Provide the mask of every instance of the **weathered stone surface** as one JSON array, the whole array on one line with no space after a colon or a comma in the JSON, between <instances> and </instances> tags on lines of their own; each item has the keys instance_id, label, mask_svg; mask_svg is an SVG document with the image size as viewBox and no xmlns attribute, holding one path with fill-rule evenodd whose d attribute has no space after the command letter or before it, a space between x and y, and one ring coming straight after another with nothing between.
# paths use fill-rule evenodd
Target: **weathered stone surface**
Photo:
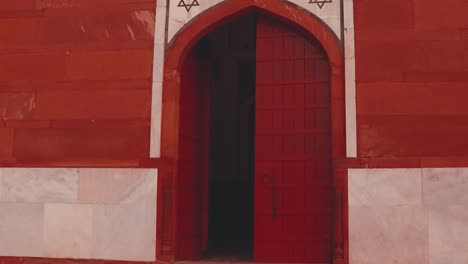
<instances>
[{"instance_id":1,"label":"weathered stone surface","mask_svg":"<svg viewBox=\"0 0 468 264\"><path fill-rule=\"evenodd\" d=\"M78 179L79 175L77 169L64 169L42 168L4 168L0 170L0 175L2 175L2 193L0 197L0 201L17 202L38 202L42 203L49 202L53 202L64 203L69 202L76 203L78 196Z\"/></svg>"}]
</instances>

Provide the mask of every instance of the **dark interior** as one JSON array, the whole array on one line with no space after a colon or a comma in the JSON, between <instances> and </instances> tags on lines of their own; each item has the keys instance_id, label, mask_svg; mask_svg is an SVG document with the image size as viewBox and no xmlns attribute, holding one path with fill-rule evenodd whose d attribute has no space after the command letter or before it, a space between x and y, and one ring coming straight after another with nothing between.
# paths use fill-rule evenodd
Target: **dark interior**
<instances>
[{"instance_id":1,"label":"dark interior","mask_svg":"<svg viewBox=\"0 0 468 264\"><path fill-rule=\"evenodd\" d=\"M212 75L210 141L209 193L208 244L208 249L204 254L204 259L225 260L248 260L252 258L253 236L253 226L254 152L255 106L255 57L256 47L255 43L256 33L255 15L247 15L218 28L202 39L199 44L211 61L213 70Z\"/></svg>"}]
</instances>

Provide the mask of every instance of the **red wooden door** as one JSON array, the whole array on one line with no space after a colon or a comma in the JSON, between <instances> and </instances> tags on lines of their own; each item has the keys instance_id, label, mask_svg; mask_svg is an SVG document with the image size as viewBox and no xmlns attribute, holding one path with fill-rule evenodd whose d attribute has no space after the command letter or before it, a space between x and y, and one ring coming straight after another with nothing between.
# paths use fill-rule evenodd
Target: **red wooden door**
<instances>
[{"instance_id":1,"label":"red wooden door","mask_svg":"<svg viewBox=\"0 0 468 264\"><path fill-rule=\"evenodd\" d=\"M181 80L179 134L179 150L178 173L176 184L177 191L176 202L177 213L176 218L176 260L194 260L200 258L201 253L207 247L208 209L208 189L209 145L210 88L210 72L206 58L201 58L195 48L186 58L181 71Z\"/></svg>"},{"instance_id":2,"label":"red wooden door","mask_svg":"<svg viewBox=\"0 0 468 264\"><path fill-rule=\"evenodd\" d=\"M280 23L260 17L257 23L257 56L255 158L255 171L254 260L261 262L292 262L329 263L331 256L331 222L332 202L330 118L330 68L326 55L316 42L305 38L298 32Z\"/></svg>"}]
</instances>

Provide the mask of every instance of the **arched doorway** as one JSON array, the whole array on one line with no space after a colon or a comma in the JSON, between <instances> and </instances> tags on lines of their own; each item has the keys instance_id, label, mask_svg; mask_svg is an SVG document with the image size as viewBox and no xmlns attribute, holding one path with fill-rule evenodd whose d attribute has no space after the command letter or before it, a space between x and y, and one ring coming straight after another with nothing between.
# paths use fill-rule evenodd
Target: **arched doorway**
<instances>
[{"instance_id":1,"label":"arched doorway","mask_svg":"<svg viewBox=\"0 0 468 264\"><path fill-rule=\"evenodd\" d=\"M274 0L262 1L238 1L236 11L223 16L231 20L251 12L269 14L256 16L255 85L255 122L254 143L255 147L252 202L255 206L253 224L253 253L255 261L330 263L332 255L332 248L336 247L336 223L332 208L337 182L333 178L332 161L344 155L344 107L342 69L343 61L336 38L310 14L295 13L300 25L288 25L291 14L284 14L283 2ZM209 184L210 152L212 144L209 131L212 125L211 114L213 95L211 90L214 68L205 45L197 45L198 41L214 26L211 22L209 27L189 32L190 25L174 41L167 55L163 96L163 124L162 157L175 161L173 168L160 178L158 205L158 254L161 258L164 252L177 260L198 259L203 251L208 248L209 233L208 188ZM218 9L219 14L212 13L200 16L191 26L211 16L223 15ZM282 43L281 55L275 54L273 43ZM228 1L221 9L236 1ZM226 21L219 18L217 25ZM303 20L299 15L308 15Z\"/></svg>"}]
</instances>

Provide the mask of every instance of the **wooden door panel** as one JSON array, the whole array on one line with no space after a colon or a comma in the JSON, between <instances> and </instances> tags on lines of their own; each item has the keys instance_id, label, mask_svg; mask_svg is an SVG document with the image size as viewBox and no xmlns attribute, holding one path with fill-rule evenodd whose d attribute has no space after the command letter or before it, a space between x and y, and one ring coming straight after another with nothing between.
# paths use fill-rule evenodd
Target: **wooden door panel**
<instances>
[{"instance_id":1,"label":"wooden door panel","mask_svg":"<svg viewBox=\"0 0 468 264\"><path fill-rule=\"evenodd\" d=\"M325 54L321 48L292 29L266 18L259 17L257 23L257 60L256 101L255 164L255 215L254 260L261 262L293 262L328 263L330 259L332 210L331 165L330 111L329 66Z\"/></svg>"},{"instance_id":2,"label":"wooden door panel","mask_svg":"<svg viewBox=\"0 0 468 264\"><path fill-rule=\"evenodd\" d=\"M209 158L208 154L209 142L209 111L210 105L209 72L207 67L194 49L186 58L181 71L181 81L179 133L179 151L178 172L176 184L177 191L176 202L177 213L176 218L176 260L195 260L200 258L202 249L207 246L207 226L208 202L207 193Z\"/></svg>"}]
</instances>

